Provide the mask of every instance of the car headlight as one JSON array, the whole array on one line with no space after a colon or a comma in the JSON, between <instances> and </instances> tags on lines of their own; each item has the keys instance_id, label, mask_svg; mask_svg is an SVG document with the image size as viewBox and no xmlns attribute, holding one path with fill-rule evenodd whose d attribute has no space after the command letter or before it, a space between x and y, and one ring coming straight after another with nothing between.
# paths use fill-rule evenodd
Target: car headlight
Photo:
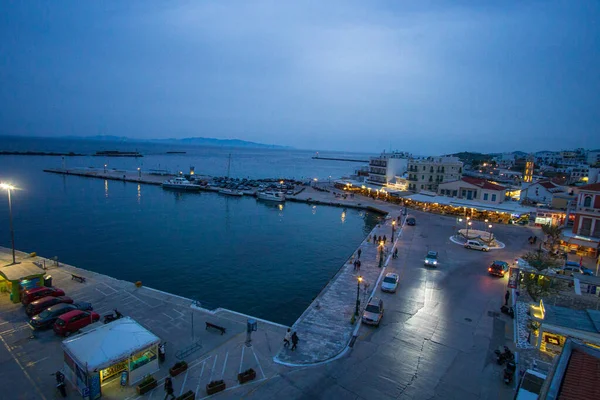
<instances>
[{"instance_id":1,"label":"car headlight","mask_svg":"<svg viewBox=\"0 0 600 400\"><path fill-rule=\"evenodd\" d=\"M433 261L433 264L437 264L437 261Z\"/></svg>"}]
</instances>

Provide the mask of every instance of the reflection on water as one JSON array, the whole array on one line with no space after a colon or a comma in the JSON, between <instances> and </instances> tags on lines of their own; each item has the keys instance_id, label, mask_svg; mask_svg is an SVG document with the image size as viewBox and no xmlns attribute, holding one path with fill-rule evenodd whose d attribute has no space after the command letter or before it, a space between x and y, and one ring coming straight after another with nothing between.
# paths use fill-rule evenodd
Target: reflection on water
<instances>
[{"instance_id":1,"label":"reflection on water","mask_svg":"<svg viewBox=\"0 0 600 400\"><path fill-rule=\"evenodd\" d=\"M108 198L108 180L104 180L104 187L105 197Z\"/></svg>"},{"instance_id":2,"label":"reflection on water","mask_svg":"<svg viewBox=\"0 0 600 400\"><path fill-rule=\"evenodd\" d=\"M346 209L344 209L341 214L341 222L344 223L345 223L346 217Z\"/></svg>"},{"instance_id":3,"label":"reflection on water","mask_svg":"<svg viewBox=\"0 0 600 400\"><path fill-rule=\"evenodd\" d=\"M137 186L137 201L139 205L141 201L141 186L139 183Z\"/></svg>"}]
</instances>

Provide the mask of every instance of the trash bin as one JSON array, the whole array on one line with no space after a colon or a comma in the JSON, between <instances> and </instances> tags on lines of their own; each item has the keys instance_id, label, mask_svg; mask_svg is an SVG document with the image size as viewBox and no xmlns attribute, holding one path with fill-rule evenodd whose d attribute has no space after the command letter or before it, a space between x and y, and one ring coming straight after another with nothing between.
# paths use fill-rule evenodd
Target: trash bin
<instances>
[{"instance_id":1,"label":"trash bin","mask_svg":"<svg viewBox=\"0 0 600 400\"><path fill-rule=\"evenodd\" d=\"M52 276L50 275L48 275L44 277L44 286L47 287L51 287L52 285Z\"/></svg>"}]
</instances>

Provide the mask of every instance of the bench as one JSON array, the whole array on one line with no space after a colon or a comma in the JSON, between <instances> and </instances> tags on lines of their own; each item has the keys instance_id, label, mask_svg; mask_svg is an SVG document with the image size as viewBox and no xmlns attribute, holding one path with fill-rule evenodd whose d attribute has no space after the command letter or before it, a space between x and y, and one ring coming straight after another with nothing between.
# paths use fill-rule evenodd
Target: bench
<instances>
[{"instance_id":1,"label":"bench","mask_svg":"<svg viewBox=\"0 0 600 400\"><path fill-rule=\"evenodd\" d=\"M208 322L206 322L206 329L211 328L213 328L220 331L222 336L225 332L226 334L226 328L222 327L212 323Z\"/></svg>"},{"instance_id":2,"label":"bench","mask_svg":"<svg viewBox=\"0 0 600 400\"><path fill-rule=\"evenodd\" d=\"M72 280L75 280L81 283L82 283L86 282L86 278L84 277L73 274L71 274L72 276Z\"/></svg>"}]
</instances>

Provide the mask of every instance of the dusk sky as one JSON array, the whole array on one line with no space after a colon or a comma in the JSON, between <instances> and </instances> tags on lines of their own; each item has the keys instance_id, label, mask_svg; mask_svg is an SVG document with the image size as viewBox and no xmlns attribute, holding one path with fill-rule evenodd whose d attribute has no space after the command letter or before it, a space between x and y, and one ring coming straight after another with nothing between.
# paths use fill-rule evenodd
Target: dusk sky
<instances>
[{"instance_id":1,"label":"dusk sky","mask_svg":"<svg viewBox=\"0 0 600 400\"><path fill-rule=\"evenodd\" d=\"M600 148L600 2L595 0L471 2L465 1L169 1L28 1L0 2L0 134L25 136L114 135L135 138L202 137L233 138L300 148L374 152L392 148L422 154L437 154L461 151L557 150L577 147Z\"/></svg>"}]
</instances>

